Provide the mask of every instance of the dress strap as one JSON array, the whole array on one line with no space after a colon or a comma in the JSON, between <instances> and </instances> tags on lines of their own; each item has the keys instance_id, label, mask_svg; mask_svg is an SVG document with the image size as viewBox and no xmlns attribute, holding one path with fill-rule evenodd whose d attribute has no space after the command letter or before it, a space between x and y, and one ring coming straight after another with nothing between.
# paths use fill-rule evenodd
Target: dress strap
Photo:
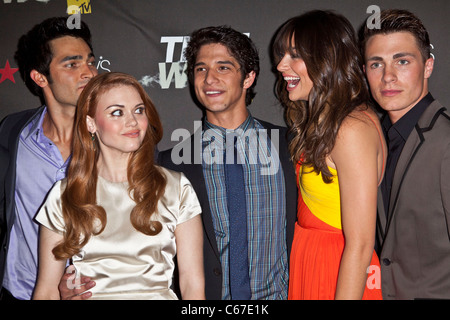
<instances>
[{"instance_id":1,"label":"dress strap","mask_svg":"<svg viewBox=\"0 0 450 320\"><path fill-rule=\"evenodd\" d=\"M295 171L296 173L296 177L297 187L301 186L300 185L300 173L301 165L302 165L300 160L299 160L296 165Z\"/></svg>"}]
</instances>

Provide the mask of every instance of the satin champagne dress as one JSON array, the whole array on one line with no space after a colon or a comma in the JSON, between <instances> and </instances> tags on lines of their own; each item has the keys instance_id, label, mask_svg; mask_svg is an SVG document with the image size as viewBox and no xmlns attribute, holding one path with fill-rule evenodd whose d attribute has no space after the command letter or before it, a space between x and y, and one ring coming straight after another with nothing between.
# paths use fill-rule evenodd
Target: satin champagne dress
<instances>
[{"instance_id":1,"label":"satin champagne dress","mask_svg":"<svg viewBox=\"0 0 450 320\"><path fill-rule=\"evenodd\" d=\"M136 230L132 225L130 219L130 214L135 204L128 194L128 182L114 183L99 177L97 185L97 203L103 207L107 214L107 222L104 231L97 236L93 236L77 255L73 256L72 261L78 276L87 276L95 280L96 286L91 290L93 294L91 299L177 299L171 288L173 274L175 266L174 259L176 253L175 230L178 225L201 213L200 205L191 184L183 174L159 167L167 178L167 184L165 192L157 206L157 218L163 225L162 231L158 235L148 236ZM61 208L61 194L64 188L65 179L55 184L36 218L39 223L53 231L60 233L64 232L65 226Z\"/></svg>"}]
</instances>

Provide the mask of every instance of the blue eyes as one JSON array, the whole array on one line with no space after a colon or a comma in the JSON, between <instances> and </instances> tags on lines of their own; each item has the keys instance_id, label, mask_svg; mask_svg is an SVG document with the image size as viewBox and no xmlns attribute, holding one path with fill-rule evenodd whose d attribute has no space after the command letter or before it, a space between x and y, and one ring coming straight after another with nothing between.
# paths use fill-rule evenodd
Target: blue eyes
<instances>
[{"instance_id":1,"label":"blue eyes","mask_svg":"<svg viewBox=\"0 0 450 320\"><path fill-rule=\"evenodd\" d=\"M401 59L395 62L395 63L401 66L405 66L411 63L410 62L410 61L405 59ZM373 69L379 68L383 66L383 64L381 63L376 62L372 64L369 66Z\"/></svg>"}]
</instances>

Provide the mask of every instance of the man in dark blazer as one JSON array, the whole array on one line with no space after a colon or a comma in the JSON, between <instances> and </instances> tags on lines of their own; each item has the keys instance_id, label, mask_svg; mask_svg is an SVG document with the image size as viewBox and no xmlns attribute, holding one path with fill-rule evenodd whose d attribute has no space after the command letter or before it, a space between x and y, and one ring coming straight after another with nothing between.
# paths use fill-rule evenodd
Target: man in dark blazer
<instances>
[{"instance_id":1,"label":"man in dark blazer","mask_svg":"<svg viewBox=\"0 0 450 320\"><path fill-rule=\"evenodd\" d=\"M430 44L428 34L420 20L408 11L402 10L386 10L381 13L381 29L365 29L362 44L365 60L365 70L373 97L387 114L382 121L389 150L384 181L381 185L378 199L378 240L380 245L381 279L381 287L384 299L450 299L450 113L428 92L428 81L433 69L434 58L430 53Z\"/></svg>"},{"instance_id":2,"label":"man in dark blazer","mask_svg":"<svg viewBox=\"0 0 450 320\"><path fill-rule=\"evenodd\" d=\"M71 29L67 28L67 17L48 19L37 25L20 39L15 57L23 80L32 93L40 97L43 106L9 115L0 123L0 161L1 195L0 219L1 227L0 238L1 242L0 253L0 300L15 299L27 300L31 299L37 275L38 243L38 226L33 220L48 191L57 180L64 178L67 164L71 151L72 132L76 103L79 95L86 84L97 72L91 44L91 34L86 24L82 23L80 28Z\"/></svg>"},{"instance_id":3,"label":"man in dark blazer","mask_svg":"<svg viewBox=\"0 0 450 320\"><path fill-rule=\"evenodd\" d=\"M275 201L265 204L266 218L254 222L254 229L248 233L259 234L258 241L249 247L249 269L251 292L251 299L287 299L288 263L296 214L297 192L294 168L290 161L286 138L286 128L281 127L253 118L247 108L254 96L254 88L259 71L259 59L255 46L248 37L230 28L222 27L210 27L201 29L193 33L185 53L188 65L187 72L197 98L204 108L206 116L196 132L172 149L160 152L158 161L161 165L170 169L183 172L191 182L198 196L203 210L202 215L204 230L204 255L206 298L218 300L235 298L230 292L229 262L240 257L227 256L229 236L226 228L222 229L221 223L228 218L227 210L221 211L224 201L212 194L223 192L224 187L216 184L222 165L209 165L213 153L207 148L221 138L220 134L212 138L208 134L235 130L251 124L267 132L270 141L280 146L276 152L279 169L270 179L281 178L283 182L282 191L270 187L268 183L264 186L267 199L273 197L283 204L281 210L276 207ZM260 253L264 247L271 248L271 241L277 246L265 255ZM262 222L270 220L279 221L270 229L262 230L269 225ZM247 219L253 219L254 212L247 208ZM246 188L247 200L252 193L248 184ZM237 47L245 50L238 53ZM257 272L263 273L257 278ZM273 254L277 256L267 256Z\"/></svg>"}]
</instances>

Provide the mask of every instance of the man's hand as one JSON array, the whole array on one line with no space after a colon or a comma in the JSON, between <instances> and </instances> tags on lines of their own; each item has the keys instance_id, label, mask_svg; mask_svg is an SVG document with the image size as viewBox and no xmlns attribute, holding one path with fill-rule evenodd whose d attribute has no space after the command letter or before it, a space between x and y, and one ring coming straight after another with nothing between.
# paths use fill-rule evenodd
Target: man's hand
<instances>
[{"instance_id":1,"label":"man's hand","mask_svg":"<svg viewBox=\"0 0 450 320\"><path fill-rule=\"evenodd\" d=\"M59 292L60 292L61 300L86 300L92 296L92 292L88 291L96 285L94 281L87 277L76 278L76 273L75 269L71 264L66 270L66 271L62 277L58 286Z\"/></svg>"}]
</instances>

